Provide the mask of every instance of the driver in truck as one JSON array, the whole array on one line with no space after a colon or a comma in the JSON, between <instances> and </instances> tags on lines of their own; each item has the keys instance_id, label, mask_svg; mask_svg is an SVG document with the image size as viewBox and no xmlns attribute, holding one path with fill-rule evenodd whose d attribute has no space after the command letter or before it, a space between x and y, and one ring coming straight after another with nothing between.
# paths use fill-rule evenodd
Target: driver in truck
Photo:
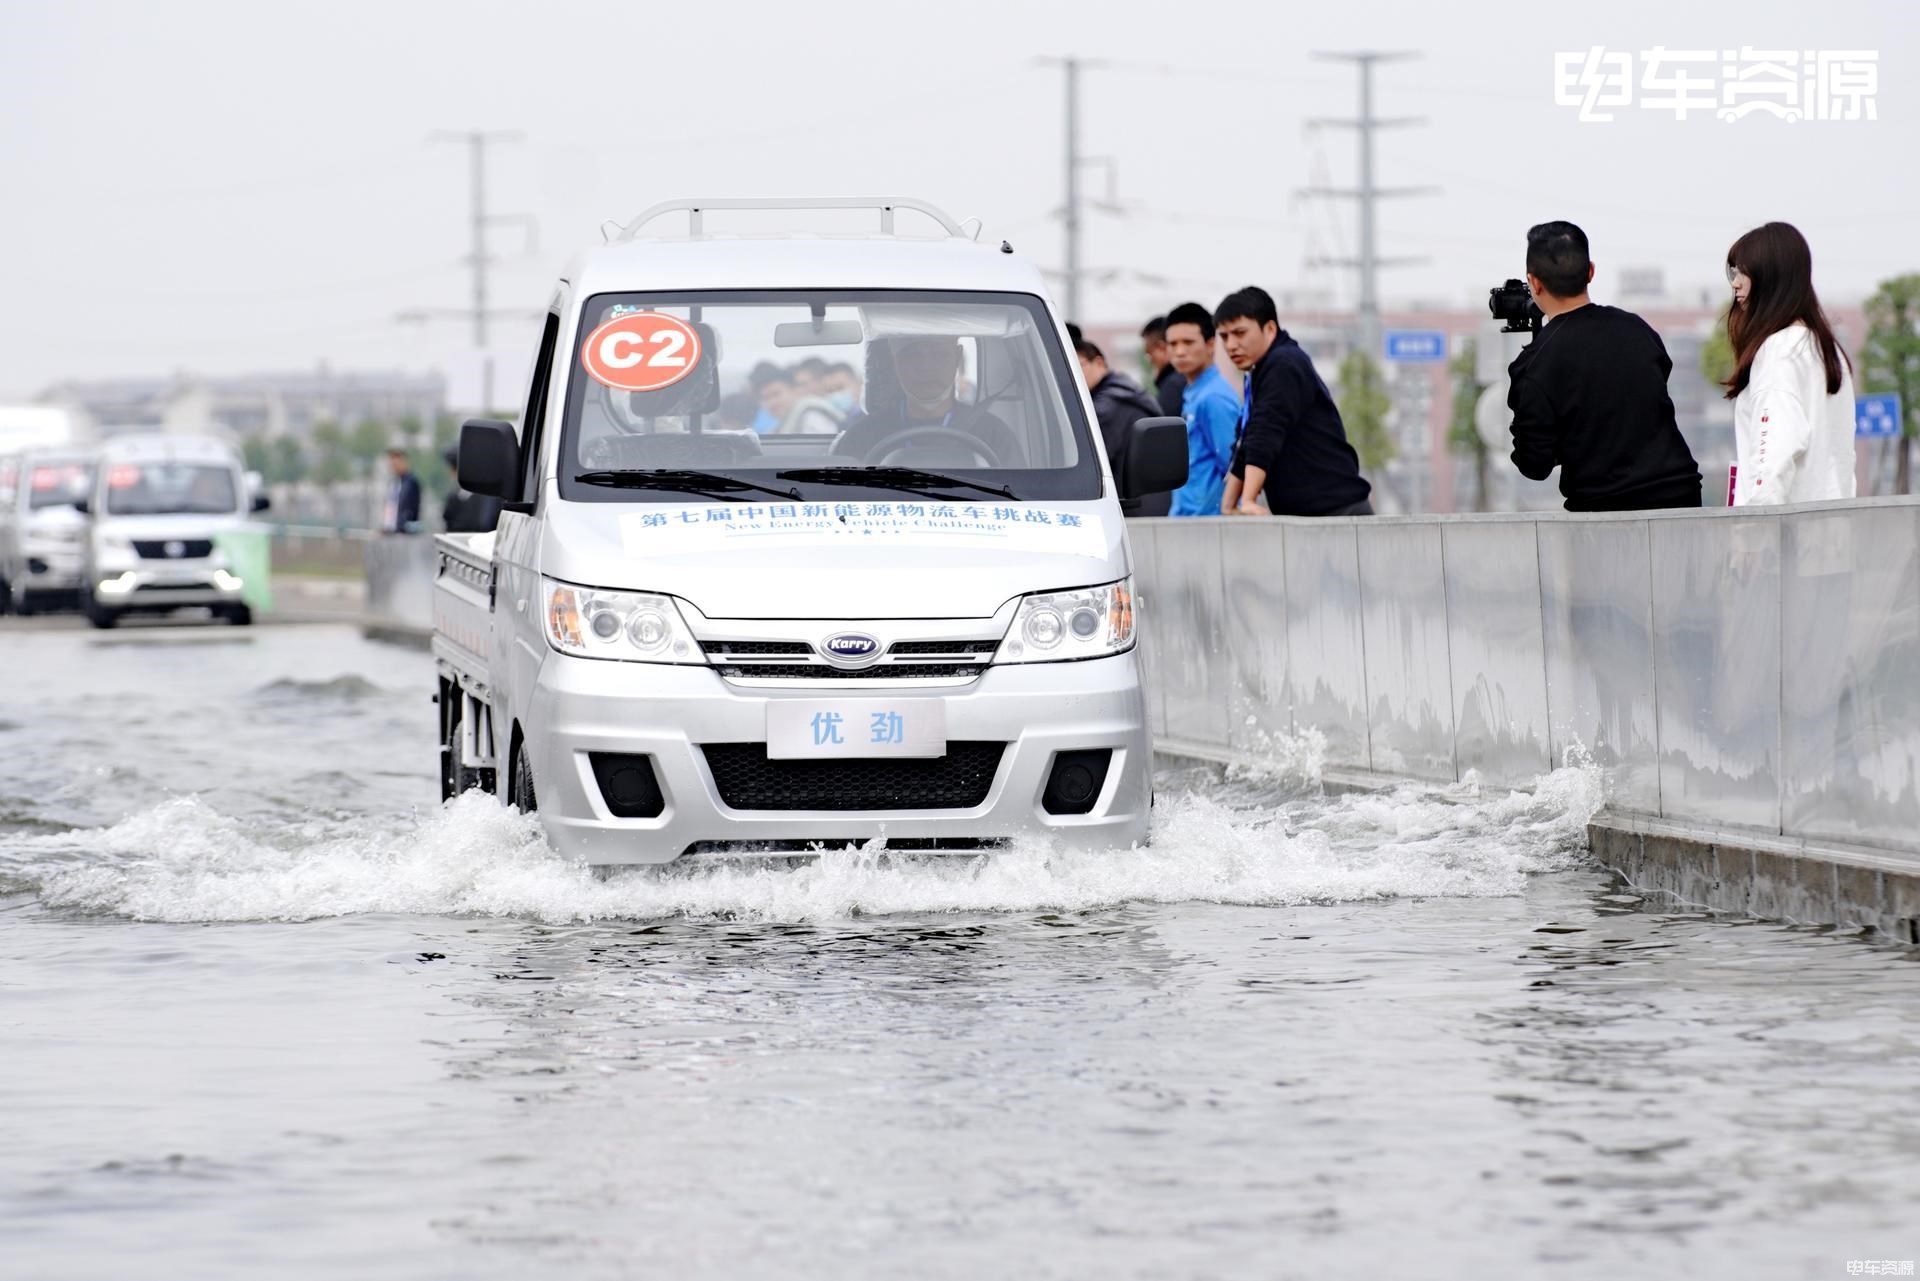
<instances>
[{"instance_id":1,"label":"driver in truck","mask_svg":"<svg viewBox=\"0 0 1920 1281\"><path fill-rule=\"evenodd\" d=\"M1013 429L989 411L957 400L956 385L964 358L959 340L950 335L915 336L881 340L870 354L869 412L846 429L834 452L856 456L875 466L898 460L894 456L930 452L961 455L953 465L1006 468L1023 466L1023 452ZM875 395L888 371L874 364L891 365L891 378L900 391L896 396Z\"/></svg>"}]
</instances>

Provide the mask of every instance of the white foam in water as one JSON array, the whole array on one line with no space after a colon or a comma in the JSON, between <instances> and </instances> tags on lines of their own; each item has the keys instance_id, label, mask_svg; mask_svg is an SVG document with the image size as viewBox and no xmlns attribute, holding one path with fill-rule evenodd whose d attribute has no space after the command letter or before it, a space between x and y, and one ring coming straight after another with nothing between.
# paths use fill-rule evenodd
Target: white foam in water
<instances>
[{"instance_id":1,"label":"white foam in water","mask_svg":"<svg viewBox=\"0 0 1920 1281\"><path fill-rule=\"evenodd\" d=\"M887 855L882 848L830 852L801 865L714 861L600 878L550 851L534 822L477 793L421 815L262 826L221 815L196 798L174 798L107 828L17 838L0 856L0 873L36 886L44 904L163 921L292 920L370 912L515 916L555 922L681 916L806 921L876 913L1074 909L1131 901L1201 901L1261 905L1411 896L1497 896L1518 893L1530 873L1577 866L1586 822L1602 801L1601 773L1589 766L1570 766L1540 779L1532 792L1487 794L1471 781L1446 790L1408 788L1251 807L1207 793L1161 794L1150 848L1086 852L1064 851L1038 839L986 857ZM1279 757L1273 773L1293 778L1318 764L1311 743Z\"/></svg>"}]
</instances>

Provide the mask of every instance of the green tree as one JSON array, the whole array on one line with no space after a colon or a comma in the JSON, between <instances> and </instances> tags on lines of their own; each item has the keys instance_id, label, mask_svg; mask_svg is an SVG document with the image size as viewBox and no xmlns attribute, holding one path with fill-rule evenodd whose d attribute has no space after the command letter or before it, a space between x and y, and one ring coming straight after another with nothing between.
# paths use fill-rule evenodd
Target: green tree
<instances>
[{"instance_id":1,"label":"green tree","mask_svg":"<svg viewBox=\"0 0 1920 1281\"><path fill-rule=\"evenodd\" d=\"M1448 369L1453 381L1453 389L1448 437L1448 443L1451 453L1472 459L1474 471L1474 489L1473 510L1480 513L1488 510L1489 447L1478 429L1476 413L1479 400L1486 387L1477 377L1476 343L1471 338L1461 344L1461 349L1449 362Z\"/></svg>"},{"instance_id":2,"label":"green tree","mask_svg":"<svg viewBox=\"0 0 1920 1281\"><path fill-rule=\"evenodd\" d=\"M267 473L275 483L297 484L306 478L308 467L307 460L303 446L298 438L290 435L275 437L272 443L271 457L272 467Z\"/></svg>"},{"instance_id":3,"label":"green tree","mask_svg":"<svg viewBox=\"0 0 1920 1281\"><path fill-rule=\"evenodd\" d=\"M1898 392L1903 412L1902 432L1896 444L1897 452L1895 490L1903 495L1911 492L1911 443L1920 432L1920 272L1884 280L1864 306L1869 331L1858 355L1857 380L1861 392Z\"/></svg>"},{"instance_id":4,"label":"green tree","mask_svg":"<svg viewBox=\"0 0 1920 1281\"><path fill-rule=\"evenodd\" d=\"M322 485L331 487L351 478L351 462L344 430L332 420L323 420L315 425L312 436L316 459L312 477Z\"/></svg>"},{"instance_id":5,"label":"green tree","mask_svg":"<svg viewBox=\"0 0 1920 1281\"><path fill-rule=\"evenodd\" d=\"M389 446L392 434L388 425L367 417L354 425L346 440L347 453L360 465L362 476L369 480L373 478L378 462Z\"/></svg>"},{"instance_id":6,"label":"green tree","mask_svg":"<svg viewBox=\"0 0 1920 1281\"><path fill-rule=\"evenodd\" d=\"M1714 388L1722 388L1734 371L1735 358L1727 330L1729 304L1720 309L1715 323L1699 353L1699 369L1703 378Z\"/></svg>"},{"instance_id":7,"label":"green tree","mask_svg":"<svg viewBox=\"0 0 1920 1281\"><path fill-rule=\"evenodd\" d=\"M269 442L261 436L248 436L242 442L242 455L246 470L258 473L270 479L272 457Z\"/></svg>"},{"instance_id":8,"label":"green tree","mask_svg":"<svg viewBox=\"0 0 1920 1281\"><path fill-rule=\"evenodd\" d=\"M1395 445L1387 427L1387 417L1391 404L1379 366L1367 352L1357 349L1347 352L1339 368L1338 406L1347 434L1363 468L1372 471L1382 467L1395 456Z\"/></svg>"}]
</instances>

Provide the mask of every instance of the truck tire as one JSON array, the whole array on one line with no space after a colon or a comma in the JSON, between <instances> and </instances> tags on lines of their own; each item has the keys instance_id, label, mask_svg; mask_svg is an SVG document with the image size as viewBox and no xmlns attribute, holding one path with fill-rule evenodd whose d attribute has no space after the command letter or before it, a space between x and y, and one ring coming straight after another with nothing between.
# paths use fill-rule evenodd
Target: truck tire
<instances>
[{"instance_id":1,"label":"truck tire","mask_svg":"<svg viewBox=\"0 0 1920 1281\"><path fill-rule=\"evenodd\" d=\"M91 592L85 594L83 609L88 621L93 627L101 629L113 628L119 621L120 611L101 605Z\"/></svg>"},{"instance_id":2,"label":"truck tire","mask_svg":"<svg viewBox=\"0 0 1920 1281\"><path fill-rule=\"evenodd\" d=\"M250 626L253 620L250 606L243 604L236 604L223 607L221 611L223 617L231 624L237 626Z\"/></svg>"},{"instance_id":3,"label":"truck tire","mask_svg":"<svg viewBox=\"0 0 1920 1281\"><path fill-rule=\"evenodd\" d=\"M533 813L537 811L537 800L531 768L523 745L515 749L509 792L509 803L524 813Z\"/></svg>"},{"instance_id":4,"label":"truck tire","mask_svg":"<svg viewBox=\"0 0 1920 1281\"><path fill-rule=\"evenodd\" d=\"M12 611L13 597L11 585L4 577L0 577L0 617Z\"/></svg>"}]
</instances>

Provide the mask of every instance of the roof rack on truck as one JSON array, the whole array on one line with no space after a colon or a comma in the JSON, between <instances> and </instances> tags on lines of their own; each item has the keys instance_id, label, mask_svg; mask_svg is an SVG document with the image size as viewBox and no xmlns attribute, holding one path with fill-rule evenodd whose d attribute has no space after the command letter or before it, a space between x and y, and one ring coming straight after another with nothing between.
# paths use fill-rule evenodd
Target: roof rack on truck
<instances>
[{"instance_id":1,"label":"roof rack on truck","mask_svg":"<svg viewBox=\"0 0 1920 1281\"><path fill-rule=\"evenodd\" d=\"M704 214L715 211L778 211L869 210L879 213L879 235L895 236L895 211L907 210L923 214L939 225L949 238L976 239L983 224L976 218L959 220L930 202L908 197L871 196L867 197L729 198L686 198L664 201L649 207L622 226L610 220L602 226L609 244L642 238L642 228L664 216L678 212L687 214L687 238L706 237Z\"/></svg>"}]
</instances>

